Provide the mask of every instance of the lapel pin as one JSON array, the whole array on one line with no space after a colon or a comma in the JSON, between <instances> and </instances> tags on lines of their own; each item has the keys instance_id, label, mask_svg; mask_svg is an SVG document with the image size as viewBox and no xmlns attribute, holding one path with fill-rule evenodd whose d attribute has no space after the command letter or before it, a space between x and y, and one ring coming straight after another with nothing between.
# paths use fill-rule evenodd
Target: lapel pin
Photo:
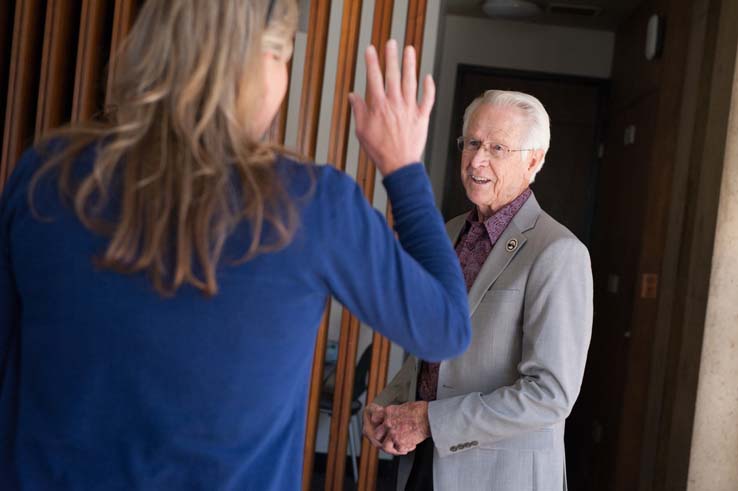
<instances>
[{"instance_id":1,"label":"lapel pin","mask_svg":"<svg viewBox=\"0 0 738 491\"><path fill-rule=\"evenodd\" d=\"M517 248L518 244L518 243L517 239L512 239L508 241L506 245L506 249L508 252L512 252L513 251Z\"/></svg>"}]
</instances>

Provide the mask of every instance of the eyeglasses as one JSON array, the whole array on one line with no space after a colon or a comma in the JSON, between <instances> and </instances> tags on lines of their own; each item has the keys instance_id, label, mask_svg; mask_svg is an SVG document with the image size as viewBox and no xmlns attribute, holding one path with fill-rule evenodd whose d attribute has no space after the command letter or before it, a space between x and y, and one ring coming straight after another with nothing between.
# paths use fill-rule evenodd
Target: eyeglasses
<instances>
[{"instance_id":1,"label":"eyeglasses","mask_svg":"<svg viewBox=\"0 0 738 491\"><path fill-rule=\"evenodd\" d=\"M475 153L483 147L494 159L503 160L511 152L519 152L528 151L534 149L511 149L503 144L491 142L484 142L474 138L462 137L457 138L457 145L460 151L465 152L470 152Z\"/></svg>"}]
</instances>

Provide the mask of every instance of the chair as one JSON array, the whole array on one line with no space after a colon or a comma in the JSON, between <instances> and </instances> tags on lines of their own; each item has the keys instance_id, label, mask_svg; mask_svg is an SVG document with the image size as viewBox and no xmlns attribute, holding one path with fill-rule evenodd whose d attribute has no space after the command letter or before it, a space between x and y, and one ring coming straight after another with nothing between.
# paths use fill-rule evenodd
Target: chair
<instances>
[{"instance_id":1,"label":"chair","mask_svg":"<svg viewBox=\"0 0 738 491\"><path fill-rule=\"evenodd\" d=\"M352 398L350 407L349 438L350 449L352 460L352 466L354 482L358 482L357 447L361 440L361 432L358 415L363 406L359 399L367 388L367 379L369 369L371 362L372 348L372 344L369 344L360 357L355 369ZM328 415L332 415L333 401L333 392L322 392L319 405L321 412Z\"/></svg>"}]
</instances>

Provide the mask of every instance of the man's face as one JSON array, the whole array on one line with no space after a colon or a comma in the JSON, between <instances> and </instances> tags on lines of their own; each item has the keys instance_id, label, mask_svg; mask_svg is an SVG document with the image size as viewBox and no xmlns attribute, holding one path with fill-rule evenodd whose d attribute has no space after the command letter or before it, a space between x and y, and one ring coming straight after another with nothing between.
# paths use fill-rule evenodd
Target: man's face
<instances>
[{"instance_id":1,"label":"man's face","mask_svg":"<svg viewBox=\"0 0 738 491\"><path fill-rule=\"evenodd\" d=\"M525 116L521 109L514 107L481 104L470 117L465 138L484 142L477 151L466 149L462 151L461 162L461 178L468 198L476 205L481 219L488 217L513 200L528 187L536 165L542 157L542 151L526 152L526 160L522 160L523 152L518 151L508 152L503 149L520 150L520 145L527 132Z\"/></svg>"}]
</instances>

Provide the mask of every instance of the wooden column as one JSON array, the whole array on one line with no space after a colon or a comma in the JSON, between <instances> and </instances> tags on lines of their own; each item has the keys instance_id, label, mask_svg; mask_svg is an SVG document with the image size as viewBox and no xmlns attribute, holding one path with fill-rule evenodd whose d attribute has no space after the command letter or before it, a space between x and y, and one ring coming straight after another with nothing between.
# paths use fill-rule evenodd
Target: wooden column
<instances>
[{"instance_id":1,"label":"wooden column","mask_svg":"<svg viewBox=\"0 0 738 491\"><path fill-rule=\"evenodd\" d=\"M371 402L382 390L386 386L391 342L376 331L373 335L372 356L366 398L367 403ZM416 50L416 76L419 75L422 52L424 28L427 5L427 0L409 0L405 34L405 45L413 45ZM359 491L368 491L376 489L376 483L378 463L378 450L372 446L366 438L362 438L359 485ZM391 203L387 204L387 214L388 224L392 224ZM371 172L371 186L373 191L373 181L375 172Z\"/></svg>"},{"instance_id":2,"label":"wooden column","mask_svg":"<svg viewBox=\"0 0 738 491\"><path fill-rule=\"evenodd\" d=\"M76 122L89 119L102 108L104 93L102 89L103 85L103 71L108 59L111 26L109 21L111 17L113 4L107 1L83 0L80 23L80 29L75 80L75 86L72 110L72 121Z\"/></svg>"},{"instance_id":3,"label":"wooden column","mask_svg":"<svg viewBox=\"0 0 738 491\"><path fill-rule=\"evenodd\" d=\"M81 0L48 0L44 33L43 50L41 60L41 71L38 98L38 103L35 132L37 138L50 129L55 128L69 121L71 117L71 103L74 86L74 69L76 61L78 26L81 8Z\"/></svg>"},{"instance_id":4,"label":"wooden column","mask_svg":"<svg viewBox=\"0 0 738 491\"><path fill-rule=\"evenodd\" d=\"M10 67L15 7L15 0L9 0L4 9L0 9L0 160L2 160L3 139L4 131L6 108ZM2 177L2 173L3 169L0 166L0 180Z\"/></svg>"},{"instance_id":5,"label":"wooden column","mask_svg":"<svg viewBox=\"0 0 738 491\"><path fill-rule=\"evenodd\" d=\"M110 48L110 59L106 87L106 105L108 103L111 93L117 62L117 55L122 46L123 42L134 23L139 6L138 0L115 0L114 12Z\"/></svg>"},{"instance_id":6,"label":"wooden column","mask_svg":"<svg viewBox=\"0 0 738 491\"><path fill-rule=\"evenodd\" d=\"M310 0L309 25L305 57L303 81L298 122L298 151L312 160L315 156L324 74L331 5L331 0ZM329 300L320 323L315 346L307 411L306 432L303 460L303 491L310 491L314 463L315 447L319 418L319 405L322 388L322 380L327 339L330 304Z\"/></svg>"},{"instance_id":7,"label":"wooden column","mask_svg":"<svg viewBox=\"0 0 738 491\"><path fill-rule=\"evenodd\" d=\"M25 0L17 3L14 17L10 64L8 72L8 87L3 138L2 153L0 164L0 188L2 188L24 147L32 142L35 127L36 101L39 79L39 60L42 49L43 26L46 2L42 0Z\"/></svg>"},{"instance_id":8,"label":"wooden column","mask_svg":"<svg viewBox=\"0 0 738 491\"><path fill-rule=\"evenodd\" d=\"M350 410L359 328L359 322L344 308L339 343L334 395L330 431L330 436L326 474L326 491L343 489ZM344 170L350 123L350 107L347 97L353 87L354 83L362 5L363 0L344 0L337 73L335 84L334 99L329 143L328 160L336 165L339 169Z\"/></svg>"}]
</instances>

